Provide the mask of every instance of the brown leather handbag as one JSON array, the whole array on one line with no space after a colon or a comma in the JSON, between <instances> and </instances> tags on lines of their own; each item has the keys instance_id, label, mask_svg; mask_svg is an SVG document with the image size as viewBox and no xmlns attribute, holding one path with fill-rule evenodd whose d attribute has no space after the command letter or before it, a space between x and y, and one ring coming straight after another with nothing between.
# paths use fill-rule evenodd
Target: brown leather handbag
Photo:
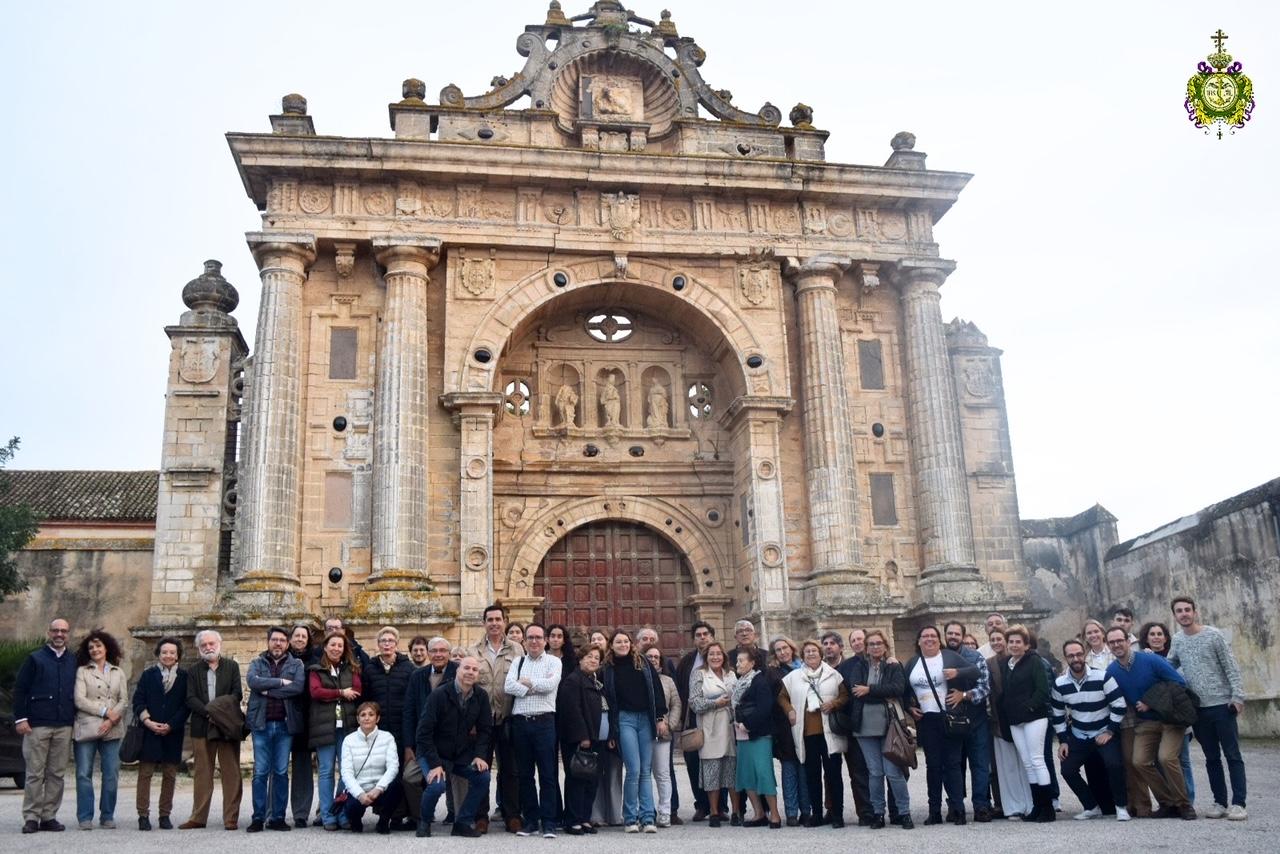
<instances>
[{"instance_id":1,"label":"brown leather handbag","mask_svg":"<svg viewBox=\"0 0 1280 854\"><path fill-rule=\"evenodd\" d=\"M903 770L918 768L917 744L914 732L907 726L900 703L896 700L890 700L885 703L889 714L888 728L886 733L882 752L884 757Z\"/></svg>"}]
</instances>

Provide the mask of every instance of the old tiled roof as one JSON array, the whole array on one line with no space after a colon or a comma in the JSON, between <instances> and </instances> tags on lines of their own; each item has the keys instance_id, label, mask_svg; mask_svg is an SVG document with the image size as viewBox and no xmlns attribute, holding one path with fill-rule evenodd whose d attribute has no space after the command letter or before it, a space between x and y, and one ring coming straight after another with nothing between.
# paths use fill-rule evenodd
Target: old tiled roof
<instances>
[{"instance_id":1,"label":"old tiled roof","mask_svg":"<svg viewBox=\"0 0 1280 854\"><path fill-rule=\"evenodd\" d=\"M158 471L18 470L4 470L0 477L8 481L9 489L0 494L0 504L27 504L45 521L153 521L156 515L158 480Z\"/></svg>"}]
</instances>

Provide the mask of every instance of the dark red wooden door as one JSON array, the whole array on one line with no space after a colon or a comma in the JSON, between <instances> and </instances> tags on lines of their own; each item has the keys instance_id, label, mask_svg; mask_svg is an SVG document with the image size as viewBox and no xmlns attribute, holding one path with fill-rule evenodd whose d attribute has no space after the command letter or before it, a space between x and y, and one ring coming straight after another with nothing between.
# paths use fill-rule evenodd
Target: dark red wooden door
<instances>
[{"instance_id":1,"label":"dark red wooden door","mask_svg":"<svg viewBox=\"0 0 1280 854\"><path fill-rule=\"evenodd\" d=\"M658 630L664 654L674 655L688 644L688 628L694 619L694 608L686 603L694 588L683 556L670 541L647 527L630 523L600 522L578 527L555 544L546 555L535 582L535 594L545 597L541 616L546 623L564 623L571 631L622 628L634 634L641 626L652 625Z\"/></svg>"}]
</instances>

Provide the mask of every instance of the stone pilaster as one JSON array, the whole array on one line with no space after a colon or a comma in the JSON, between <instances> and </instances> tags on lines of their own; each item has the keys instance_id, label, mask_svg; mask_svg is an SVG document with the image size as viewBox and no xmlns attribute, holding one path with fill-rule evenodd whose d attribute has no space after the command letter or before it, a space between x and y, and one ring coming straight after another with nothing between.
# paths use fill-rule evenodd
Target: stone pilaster
<instances>
[{"instance_id":1,"label":"stone pilaster","mask_svg":"<svg viewBox=\"0 0 1280 854\"><path fill-rule=\"evenodd\" d=\"M846 368L836 301L836 285L851 262L848 258L823 255L788 265L785 272L795 286L802 386L800 398L803 412L805 473L808 495L812 574L818 576L833 574L866 576L862 562L857 514L857 481Z\"/></svg>"},{"instance_id":2,"label":"stone pilaster","mask_svg":"<svg viewBox=\"0 0 1280 854\"><path fill-rule=\"evenodd\" d=\"M493 427L504 398L499 392L456 392L444 396L441 403L454 412L460 433L459 536L460 613L469 616L480 613L494 598L493 555L494 551L493 486Z\"/></svg>"},{"instance_id":3,"label":"stone pilaster","mask_svg":"<svg viewBox=\"0 0 1280 854\"><path fill-rule=\"evenodd\" d=\"M911 414L910 443L915 480L920 538L925 552L921 583L977 576L970 509L955 392L940 305L940 286L955 264L939 260L899 261L897 275L903 314L907 395Z\"/></svg>"},{"instance_id":4,"label":"stone pilaster","mask_svg":"<svg viewBox=\"0 0 1280 854\"><path fill-rule=\"evenodd\" d=\"M372 239L378 263L385 267L386 294L379 333L374 422L372 573L359 599L361 610L372 612L438 611L434 598L420 596L433 590L427 572L428 505L427 501L428 429L428 389L427 292L430 271L439 260L440 241L431 238L391 236Z\"/></svg>"},{"instance_id":5,"label":"stone pilaster","mask_svg":"<svg viewBox=\"0 0 1280 854\"><path fill-rule=\"evenodd\" d=\"M238 517L240 564L232 601L227 604L237 611L270 611L278 614L307 611L299 577L299 542L302 392L301 338L302 332L302 290L316 255L316 241L312 235L258 232L248 234L248 242L259 268L262 285L250 387L246 389L249 417L242 446Z\"/></svg>"}]
</instances>

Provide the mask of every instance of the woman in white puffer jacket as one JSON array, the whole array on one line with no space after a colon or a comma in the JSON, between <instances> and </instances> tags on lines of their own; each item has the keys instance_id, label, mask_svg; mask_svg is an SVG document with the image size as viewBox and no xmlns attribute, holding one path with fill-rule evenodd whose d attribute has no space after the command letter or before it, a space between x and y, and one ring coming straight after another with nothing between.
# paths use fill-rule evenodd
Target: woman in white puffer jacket
<instances>
[{"instance_id":1,"label":"woman in white puffer jacket","mask_svg":"<svg viewBox=\"0 0 1280 854\"><path fill-rule=\"evenodd\" d=\"M380 707L375 701L361 703L357 710L358 731L349 734L343 742L340 764L342 782L347 801L343 804L352 832L363 832L362 818L367 808L372 807L379 816L376 829L379 834L389 834L391 814L400 801L402 792L399 774L399 759L394 737L377 726L380 719Z\"/></svg>"}]
</instances>

